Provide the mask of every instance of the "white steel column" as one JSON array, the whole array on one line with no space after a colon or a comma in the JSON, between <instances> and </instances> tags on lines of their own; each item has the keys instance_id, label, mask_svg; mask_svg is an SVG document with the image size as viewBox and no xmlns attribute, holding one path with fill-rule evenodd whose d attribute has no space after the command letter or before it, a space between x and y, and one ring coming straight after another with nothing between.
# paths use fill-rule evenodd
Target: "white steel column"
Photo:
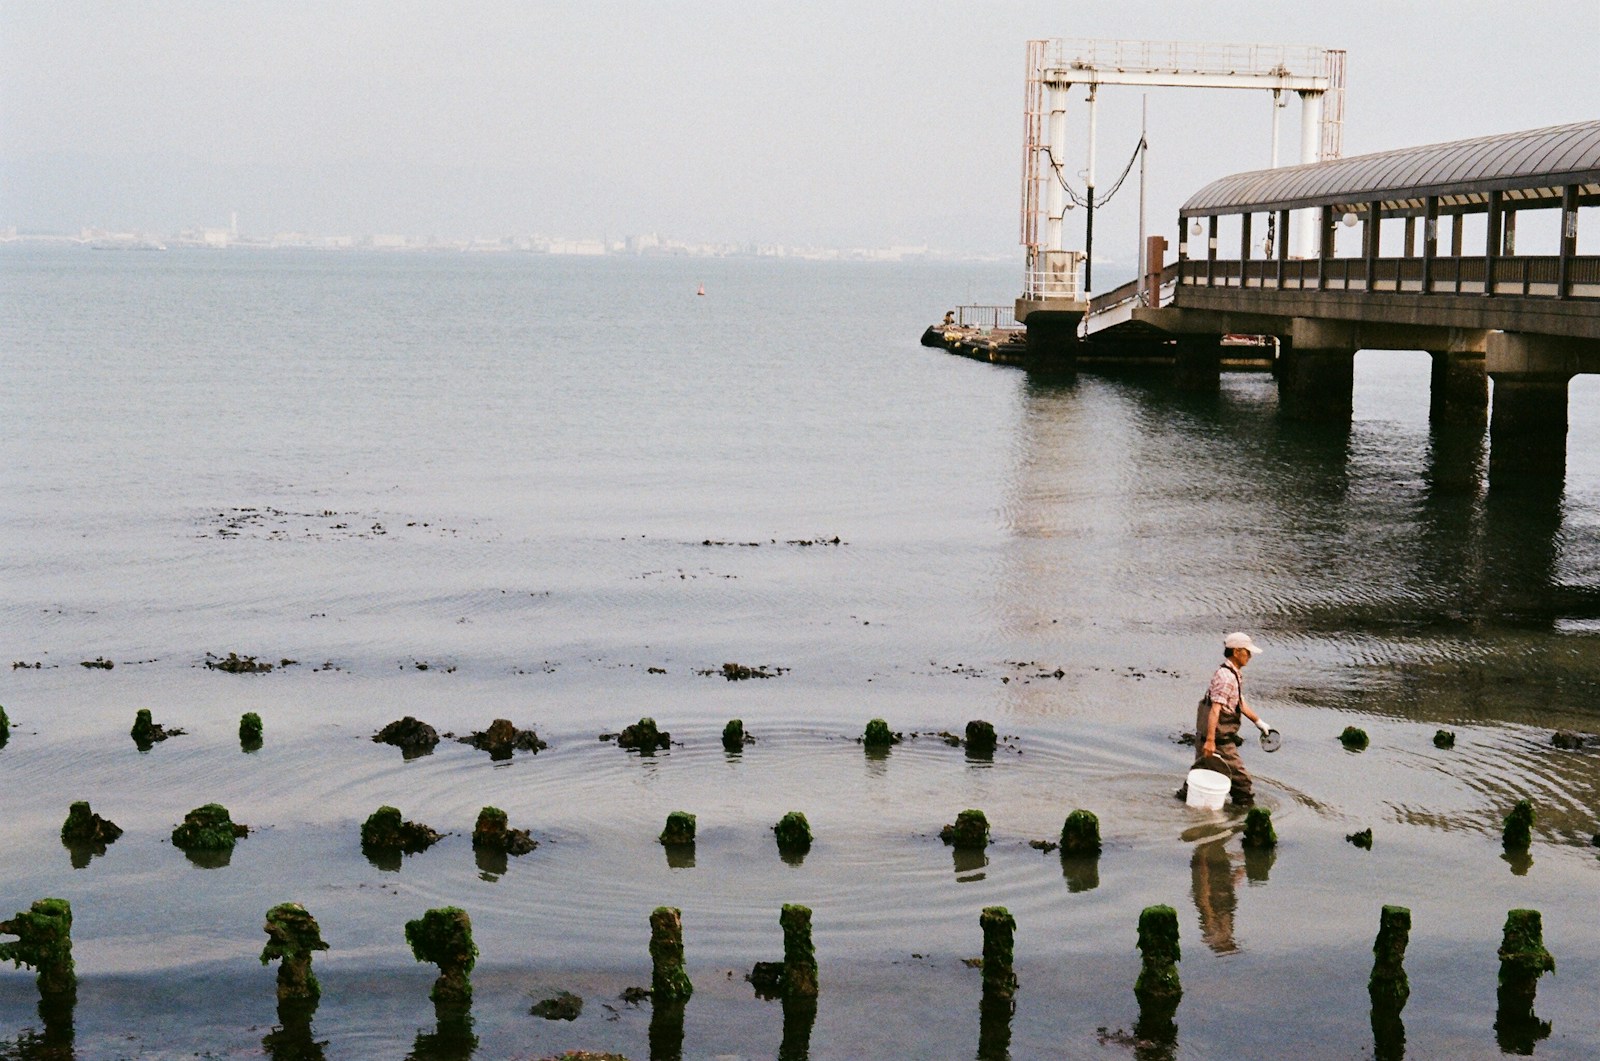
<instances>
[{"instance_id":1,"label":"white steel column","mask_svg":"<svg viewBox=\"0 0 1600 1061\"><path fill-rule=\"evenodd\" d=\"M1068 86L1053 81L1048 86L1049 114L1045 147L1048 151L1046 185L1046 216L1045 251L1061 251L1064 246L1063 221L1065 206L1065 196L1062 185L1065 174L1061 171L1067 141L1066 107Z\"/></svg>"},{"instance_id":2,"label":"white steel column","mask_svg":"<svg viewBox=\"0 0 1600 1061\"><path fill-rule=\"evenodd\" d=\"M1278 168L1279 164L1280 129L1280 113L1283 106L1282 94L1281 90L1274 90L1272 101L1271 148L1271 157L1270 168Z\"/></svg>"},{"instance_id":3,"label":"white steel column","mask_svg":"<svg viewBox=\"0 0 1600 1061\"><path fill-rule=\"evenodd\" d=\"M1321 126L1323 95L1321 91L1301 91L1301 140L1300 163L1316 163L1320 156ZM1317 242L1317 211L1313 209L1296 210L1293 227L1295 239L1290 252L1296 256L1305 258L1316 257L1320 251Z\"/></svg>"}]
</instances>

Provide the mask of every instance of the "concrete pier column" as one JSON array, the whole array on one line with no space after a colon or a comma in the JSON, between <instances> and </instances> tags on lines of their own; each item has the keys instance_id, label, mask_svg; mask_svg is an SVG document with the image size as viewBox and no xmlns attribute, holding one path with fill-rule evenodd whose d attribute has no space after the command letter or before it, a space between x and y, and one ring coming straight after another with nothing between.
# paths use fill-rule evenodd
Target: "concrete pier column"
<instances>
[{"instance_id":1,"label":"concrete pier column","mask_svg":"<svg viewBox=\"0 0 1600 1061\"><path fill-rule=\"evenodd\" d=\"M1493 383L1490 429L1490 489L1494 492L1560 489L1564 479L1568 417L1567 383L1575 373L1600 369L1600 342L1492 331L1485 344L1488 374Z\"/></svg>"},{"instance_id":2,"label":"concrete pier column","mask_svg":"<svg viewBox=\"0 0 1600 1061\"><path fill-rule=\"evenodd\" d=\"M1280 411L1286 418L1299 421L1333 423L1348 422L1352 411L1354 356L1356 348L1351 327L1346 323L1297 318L1291 322L1289 341L1281 345L1277 369Z\"/></svg>"},{"instance_id":3,"label":"concrete pier column","mask_svg":"<svg viewBox=\"0 0 1600 1061\"><path fill-rule=\"evenodd\" d=\"M1480 351L1457 351L1439 350L1429 352L1432 359L1429 420L1435 424L1446 424L1481 427L1487 420L1489 396L1486 356Z\"/></svg>"},{"instance_id":4,"label":"concrete pier column","mask_svg":"<svg viewBox=\"0 0 1600 1061\"><path fill-rule=\"evenodd\" d=\"M1024 367L1028 372L1072 377L1076 371L1076 355L1079 344L1077 335L1078 321L1081 316L1035 312L1026 319L1026 349Z\"/></svg>"},{"instance_id":5,"label":"concrete pier column","mask_svg":"<svg viewBox=\"0 0 1600 1061\"><path fill-rule=\"evenodd\" d=\"M1179 337L1176 343L1173 370L1173 381L1179 391L1200 392L1216 390L1220 385L1221 365L1221 354L1220 335L1187 335Z\"/></svg>"},{"instance_id":6,"label":"concrete pier column","mask_svg":"<svg viewBox=\"0 0 1600 1061\"><path fill-rule=\"evenodd\" d=\"M1561 485L1565 475L1569 375L1549 373L1502 373L1491 374L1494 382L1490 435L1490 490L1535 489Z\"/></svg>"}]
</instances>

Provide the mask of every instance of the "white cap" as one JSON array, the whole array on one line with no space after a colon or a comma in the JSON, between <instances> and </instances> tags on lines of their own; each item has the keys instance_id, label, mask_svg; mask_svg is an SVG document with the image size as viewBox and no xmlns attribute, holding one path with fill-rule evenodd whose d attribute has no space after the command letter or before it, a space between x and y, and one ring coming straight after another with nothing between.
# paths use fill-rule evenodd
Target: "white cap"
<instances>
[{"instance_id":1,"label":"white cap","mask_svg":"<svg viewBox=\"0 0 1600 1061\"><path fill-rule=\"evenodd\" d=\"M1252 656L1261 654L1262 650L1256 645L1248 634L1243 632L1235 632L1227 635L1224 640L1224 649L1244 649L1250 652Z\"/></svg>"}]
</instances>

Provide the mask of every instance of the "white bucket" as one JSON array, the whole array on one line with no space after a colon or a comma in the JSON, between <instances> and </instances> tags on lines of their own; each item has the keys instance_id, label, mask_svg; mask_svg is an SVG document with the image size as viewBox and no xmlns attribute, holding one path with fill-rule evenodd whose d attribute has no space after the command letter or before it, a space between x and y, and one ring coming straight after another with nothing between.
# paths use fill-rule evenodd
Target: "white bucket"
<instances>
[{"instance_id":1,"label":"white bucket","mask_svg":"<svg viewBox=\"0 0 1600 1061\"><path fill-rule=\"evenodd\" d=\"M1195 768L1188 772L1186 781L1187 785L1186 802L1188 806L1201 809L1217 810L1222 808L1231 788L1231 780L1227 775L1204 768Z\"/></svg>"}]
</instances>

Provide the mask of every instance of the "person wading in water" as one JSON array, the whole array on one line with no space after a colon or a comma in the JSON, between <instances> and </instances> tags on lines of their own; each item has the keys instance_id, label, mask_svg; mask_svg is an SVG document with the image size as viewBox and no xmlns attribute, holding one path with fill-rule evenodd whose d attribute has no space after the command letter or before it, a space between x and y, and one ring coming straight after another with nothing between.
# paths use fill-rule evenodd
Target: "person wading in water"
<instances>
[{"instance_id":1,"label":"person wading in water","mask_svg":"<svg viewBox=\"0 0 1600 1061\"><path fill-rule=\"evenodd\" d=\"M1272 732L1272 727L1249 707L1243 696L1241 671L1260 650L1247 633L1237 632L1226 635L1224 642L1224 660L1211 679L1207 693L1198 703L1195 737L1197 755L1194 765L1201 766L1206 759L1221 759L1231 779L1230 797L1234 806L1245 807L1254 804L1253 782L1240 757L1239 747L1244 741L1238 736L1242 716L1255 724L1264 736ZM1179 798L1186 798L1186 785L1178 793Z\"/></svg>"}]
</instances>

